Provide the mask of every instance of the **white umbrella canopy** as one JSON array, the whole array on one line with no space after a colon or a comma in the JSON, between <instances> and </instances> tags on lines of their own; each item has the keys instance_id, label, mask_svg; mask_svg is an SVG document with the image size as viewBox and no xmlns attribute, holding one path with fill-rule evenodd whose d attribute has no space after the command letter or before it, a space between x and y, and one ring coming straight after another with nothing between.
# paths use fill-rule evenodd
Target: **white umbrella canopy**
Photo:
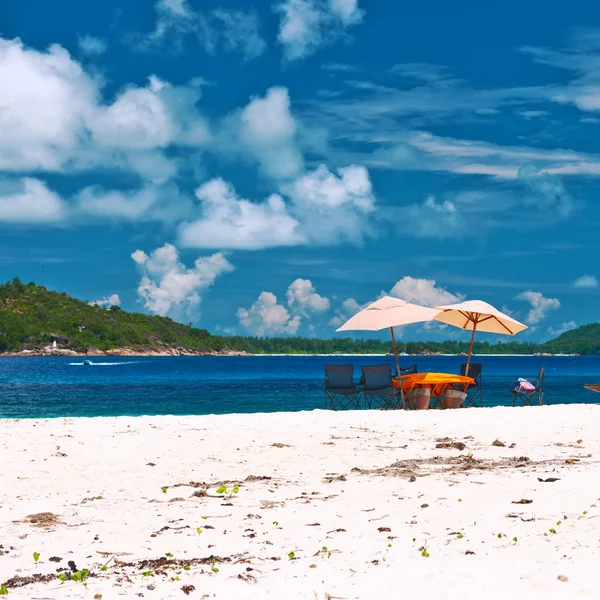
<instances>
[{"instance_id":1,"label":"white umbrella canopy","mask_svg":"<svg viewBox=\"0 0 600 600\"><path fill-rule=\"evenodd\" d=\"M433 320L435 316L439 314L440 310L419 306L400 299L388 296L384 296L356 314L335 331L352 331L361 330L376 331L389 328L391 332L396 362L397 374L400 375L400 370L393 327Z\"/></svg>"},{"instance_id":2,"label":"white umbrella canopy","mask_svg":"<svg viewBox=\"0 0 600 600\"><path fill-rule=\"evenodd\" d=\"M434 320L467 330L471 330L472 332L467 363L467 373L471 358L475 332L476 330L501 334L514 335L528 327L498 310L490 304L480 300L472 300L450 305L436 307L440 312L435 316Z\"/></svg>"}]
</instances>

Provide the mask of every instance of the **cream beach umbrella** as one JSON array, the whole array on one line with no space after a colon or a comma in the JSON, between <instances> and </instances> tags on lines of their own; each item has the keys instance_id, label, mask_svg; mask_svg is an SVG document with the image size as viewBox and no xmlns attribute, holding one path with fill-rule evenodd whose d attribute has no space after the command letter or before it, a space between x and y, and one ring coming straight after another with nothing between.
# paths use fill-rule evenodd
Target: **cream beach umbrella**
<instances>
[{"instance_id":1,"label":"cream beach umbrella","mask_svg":"<svg viewBox=\"0 0 600 600\"><path fill-rule=\"evenodd\" d=\"M356 314L335 331L351 331L364 330L375 331L390 328L395 358L397 374L400 375L400 369L394 331L394 327L420 322L431 321L438 314L439 310L416 305L400 299L387 296L384 296Z\"/></svg>"},{"instance_id":2,"label":"cream beach umbrella","mask_svg":"<svg viewBox=\"0 0 600 600\"><path fill-rule=\"evenodd\" d=\"M467 363L466 376L468 371L472 354L475 332L476 330L486 332L513 335L527 328L527 326L504 314L488 303L478 300L473 300L451 305L436 307L440 312L435 316L434 320L467 330L471 330L472 332Z\"/></svg>"}]
</instances>

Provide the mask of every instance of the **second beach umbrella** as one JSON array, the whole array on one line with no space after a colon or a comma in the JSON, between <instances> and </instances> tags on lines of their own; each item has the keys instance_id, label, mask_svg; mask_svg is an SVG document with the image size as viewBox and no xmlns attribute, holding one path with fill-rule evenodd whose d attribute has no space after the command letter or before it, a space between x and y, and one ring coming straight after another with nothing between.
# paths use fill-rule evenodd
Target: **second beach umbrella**
<instances>
[{"instance_id":1,"label":"second beach umbrella","mask_svg":"<svg viewBox=\"0 0 600 600\"><path fill-rule=\"evenodd\" d=\"M517 321L511 317L501 312L491 305L478 299L450 305L436 307L440 311L433 319L466 330L471 330L472 332L467 363L467 376L471 359L475 333L476 330L486 332L513 335L527 328L527 326Z\"/></svg>"},{"instance_id":2,"label":"second beach umbrella","mask_svg":"<svg viewBox=\"0 0 600 600\"><path fill-rule=\"evenodd\" d=\"M352 317L335 331L369 330L374 331L390 328L396 364L397 375L401 375L393 327L420 322L431 321L438 314L439 310L416 305L400 299L388 296L384 296L371 304Z\"/></svg>"}]
</instances>

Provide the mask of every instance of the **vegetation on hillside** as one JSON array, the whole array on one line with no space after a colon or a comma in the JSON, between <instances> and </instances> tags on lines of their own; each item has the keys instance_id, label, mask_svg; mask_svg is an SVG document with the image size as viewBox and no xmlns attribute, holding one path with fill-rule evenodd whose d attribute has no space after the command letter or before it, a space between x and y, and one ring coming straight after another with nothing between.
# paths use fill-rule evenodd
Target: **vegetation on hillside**
<instances>
[{"instance_id":1,"label":"vegetation on hillside","mask_svg":"<svg viewBox=\"0 0 600 600\"><path fill-rule=\"evenodd\" d=\"M267 338L232 336L216 336L203 329L199 329L176 322L169 318L126 312L117 307L105 308L91 305L62 293L51 291L34 283L24 284L16 278L0 287L0 352L39 348L56 341L60 347L84 352L93 346L105 351L121 347L152 349L177 348L208 352L234 350L257 354L315 354L350 353L378 354L392 353L391 341L353 339L349 338L323 339L312 339L297 337ZM529 354L537 352L595 354L600 353L600 324L595 323L567 332L554 340L541 345L509 339L500 339L496 344L475 341L474 350L475 354ZM468 342L448 341L440 342L398 342L398 351L413 354L433 353L459 354L468 352Z\"/></svg>"}]
</instances>

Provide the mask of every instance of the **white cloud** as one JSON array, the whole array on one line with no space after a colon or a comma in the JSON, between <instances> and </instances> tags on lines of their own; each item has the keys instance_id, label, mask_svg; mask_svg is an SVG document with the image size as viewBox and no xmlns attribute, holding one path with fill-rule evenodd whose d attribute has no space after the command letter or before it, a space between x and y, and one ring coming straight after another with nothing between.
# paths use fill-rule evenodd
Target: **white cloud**
<instances>
[{"instance_id":1,"label":"white cloud","mask_svg":"<svg viewBox=\"0 0 600 600\"><path fill-rule=\"evenodd\" d=\"M57 45L51 45L47 52L26 49L19 39L5 40L0 38L0 132L0 170L60 170L72 156L72 152L79 144L85 130L84 126L95 106L98 96L98 86L70 56L68 52Z\"/></svg>"},{"instance_id":2,"label":"white cloud","mask_svg":"<svg viewBox=\"0 0 600 600\"><path fill-rule=\"evenodd\" d=\"M43 171L64 172L88 170L104 167L134 172L153 180L164 180L174 175L177 169L175 160L166 157L163 153L167 146L183 146L204 147L211 138L206 120L198 113L196 105L201 95L202 80L194 80L185 86L172 86L151 76L146 87L127 86L110 105L103 102L100 83L85 72L61 46L53 45L45 52L25 48L20 40L4 40L0 38L0 87L3 91L0 101L0 169L7 171Z\"/></svg>"},{"instance_id":3,"label":"white cloud","mask_svg":"<svg viewBox=\"0 0 600 600\"><path fill-rule=\"evenodd\" d=\"M93 301L88 304L101 307L120 306L121 302L119 295L115 293L101 299Z\"/></svg>"},{"instance_id":4,"label":"white cloud","mask_svg":"<svg viewBox=\"0 0 600 600\"><path fill-rule=\"evenodd\" d=\"M460 233L468 235L468 229L465 224L465 220L455 203L448 200L437 202L434 196L430 196L421 204L415 204L402 209L402 228L409 234L415 237L429 237L438 239L442 238L453 237Z\"/></svg>"},{"instance_id":5,"label":"white cloud","mask_svg":"<svg viewBox=\"0 0 600 600\"><path fill-rule=\"evenodd\" d=\"M445 288L438 286L435 280L414 278L410 276L405 276L393 286L388 295L395 297L424 306L433 307L452 304L460 302L464 300L465 296L459 293L455 294L448 292Z\"/></svg>"},{"instance_id":6,"label":"white cloud","mask_svg":"<svg viewBox=\"0 0 600 600\"><path fill-rule=\"evenodd\" d=\"M275 10L281 17L278 36L278 40L283 47L286 59L291 61L311 55L321 46L330 43L342 34L346 28L356 25L362 21L364 14L357 4L357 0L284 0L275 5Z\"/></svg>"},{"instance_id":7,"label":"white cloud","mask_svg":"<svg viewBox=\"0 0 600 600\"><path fill-rule=\"evenodd\" d=\"M570 330L574 329L578 326L575 321L569 321L561 324L555 327L548 327L548 333L554 337L557 337Z\"/></svg>"},{"instance_id":8,"label":"white cloud","mask_svg":"<svg viewBox=\"0 0 600 600\"><path fill-rule=\"evenodd\" d=\"M237 312L237 316L242 326L249 332L258 336L278 334L295 334L301 323L301 317L298 315L292 317L289 311L282 305L277 302L277 297L270 292L263 291L259 296L257 300L249 309L239 308Z\"/></svg>"},{"instance_id":9,"label":"white cloud","mask_svg":"<svg viewBox=\"0 0 600 600\"><path fill-rule=\"evenodd\" d=\"M271 87L264 97L254 97L246 107L241 111L237 125L238 131L233 143L242 142L248 154L258 162L265 174L274 178L286 179L297 176L302 170L304 165L303 157L299 150L297 137L298 125L290 110L290 97L287 89L280 87Z\"/></svg>"},{"instance_id":10,"label":"white cloud","mask_svg":"<svg viewBox=\"0 0 600 600\"><path fill-rule=\"evenodd\" d=\"M190 200L182 195L175 186L167 186L163 187L148 185L142 188L127 191L115 190L105 190L97 186L91 186L83 189L76 195L74 206L75 215L89 218L136 222L155 221L166 223L171 223L190 216L193 208Z\"/></svg>"},{"instance_id":11,"label":"white cloud","mask_svg":"<svg viewBox=\"0 0 600 600\"><path fill-rule=\"evenodd\" d=\"M91 35L87 35L78 38L78 45L82 53L86 55L100 55L106 52L108 45L105 39L96 37Z\"/></svg>"},{"instance_id":12,"label":"white cloud","mask_svg":"<svg viewBox=\"0 0 600 600\"><path fill-rule=\"evenodd\" d=\"M541 292L525 291L517 296L516 299L525 301L530 304L531 308L525 320L529 324L536 324L538 323L548 316L548 313L561 307L559 300L555 298L545 298Z\"/></svg>"},{"instance_id":13,"label":"white cloud","mask_svg":"<svg viewBox=\"0 0 600 600\"><path fill-rule=\"evenodd\" d=\"M172 244L167 244L154 250L149 256L141 250L136 250L131 256L134 261L144 269L137 291L140 300L148 311L155 314L181 319L185 317L192 319L197 317L202 293L211 286L219 275L233 270L233 267L221 253L196 259L192 268L188 268L180 261L177 249Z\"/></svg>"},{"instance_id":14,"label":"white cloud","mask_svg":"<svg viewBox=\"0 0 600 600\"><path fill-rule=\"evenodd\" d=\"M155 7L157 14L157 21L154 31L140 41L138 45L140 49L148 49L154 45L161 44L168 40L179 49L185 36L195 35L208 54L214 54L219 50L241 53L246 61L255 58L264 52L266 45L259 32L258 14L253 9L241 10L218 9L205 13L194 11L186 0L157 0Z\"/></svg>"},{"instance_id":15,"label":"white cloud","mask_svg":"<svg viewBox=\"0 0 600 600\"><path fill-rule=\"evenodd\" d=\"M594 276L585 274L573 281L573 286L576 288L596 288L599 284L597 278Z\"/></svg>"},{"instance_id":16,"label":"white cloud","mask_svg":"<svg viewBox=\"0 0 600 600\"><path fill-rule=\"evenodd\" d=\"M361 305L353 298L348 298L342 302L340 306L335 309L335 313L329 322L329 325L338 328L350 318L362 309Z\"/></svg>"},{"instance_id":17,"label":"white cloud","mask_svg":"<svg viewBox=\"0 0 600 600\"><path fill-rule=\"evenodd\" d=\"M371 232L370 215L375 209L375 200L367 170L355 165L340 169L337 176L323 165L281 188L288 198L287 204L281 196L274 194L261 203L254 203L237 196L233 187L220 179L211 180L196 190L196 195L200 202L201 219L182 223L179 230L179 243L186 247L206 248L259 249L280 246L303 245L333 245L343 242L359 242Z\"/></svg>"},{"instance_id":18,"label":"white cloud","mask_svg":"<svg viewBox=\"0 0 600 600\"><path fill-rule=\"evenodd\" d=\"M302 176L292 183L282 187L282 191L291 199L292 205L291 213L302 223L302 233L308 244L333 245L347 241L358 243L372 233L370 215L375 209L375 199L368 171L363 166L351 165L337 170L337 175L329 171L323 164L316 169Z\"/></svg>"},{"instance_id":19,"label":"white cloud","mask_svg":"<svg viewBox=\"0 0 600 600\"><path fill-rule=\"evenodd\" d=\"M329 299L320 295L316 292L315 288L310 280L298 278L289 286L287 292L288 306L293 310L303 315L307 315L310 313L323 313L329 310L330 306Z\"/></svg>"},{"instance_id":20,"label":"white cloud","mask_svg":"<svg viewBox=\"0 0 600 600\"><path fill-rule=\"evenodd\" d=\"M48 188L45 183L37 179L27 177L20 179L0 179L0 222L15 224L30 224L34 223L45 224L59 223L65 220L67 215L67 206L59 196Z\"/></svg>"},{"instance_id":21,"label":"white cloud","mask_svg":"<svg viewBox=\"0 0 600 600\"><path fill-rule=\"evenodd\" d=\"M186 247L246 249L260 249L269 247L294 245L303 243L304 239L298 231L300 223L290 215L282 198L275 193L261 203L253 203L237 196L232 186L220 179L214 179L196 189L196 196L200 202L202 217L196 221L181 223L179 230L179 243Z\"/></svg>"},{"instance_id":22,"label":"white cloud","mask_svg":"<svg viewBox=\"0 0 600 600\"><path fill-rule=\"evenodd\" d=\"M559 178L548 173L541 171L530 163L520 168L518 176L520 180L524 182L527 188L533 192L532 195L525 197L525 203L532 204L542 210L556 213L559 217L564 218L569 217L574 209L574 202L563 183Z\"/></svg>"}]
</instances>

